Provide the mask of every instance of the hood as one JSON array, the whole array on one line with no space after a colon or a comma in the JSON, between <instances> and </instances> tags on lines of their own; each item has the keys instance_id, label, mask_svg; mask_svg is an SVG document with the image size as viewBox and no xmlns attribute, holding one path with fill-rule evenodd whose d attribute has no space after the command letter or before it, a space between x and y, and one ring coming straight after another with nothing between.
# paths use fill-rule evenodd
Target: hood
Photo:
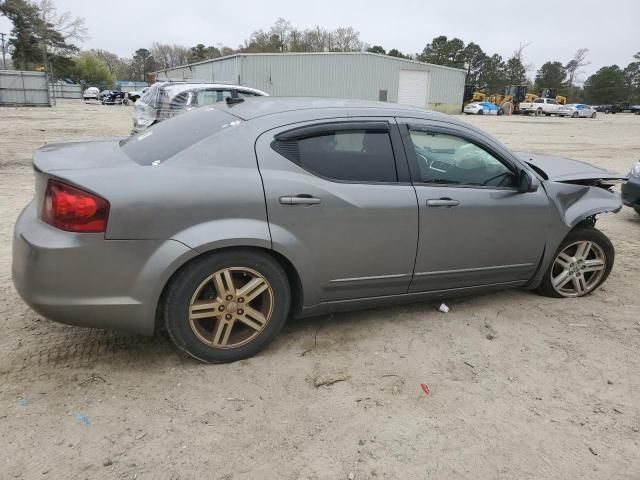
<instances>
[{"instance_id":1,"label":"hood","mask_svg":"<svg viewBox=\"0 0 640 480\"><path fill-rule=\"evenodd\" d=\"M553 156L521 152L517 152L516 155L546 179L559 182L576 183L583 183L586 181L590 183L608 183L611 181L621 181L627 177L616 172L604 169L585 162Z\"/></svg>"}]
</instances>

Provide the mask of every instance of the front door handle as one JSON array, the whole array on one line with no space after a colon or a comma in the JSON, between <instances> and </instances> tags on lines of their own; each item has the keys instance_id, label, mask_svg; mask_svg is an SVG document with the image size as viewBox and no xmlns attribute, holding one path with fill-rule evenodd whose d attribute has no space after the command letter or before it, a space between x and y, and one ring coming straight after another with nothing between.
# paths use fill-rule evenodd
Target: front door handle
<instances>
[{"instance_id":1,"label":"front door handle","mask_svg":"<svg viewBox=\"0 0 640 480\"><path fill-rule=\"evenodd\" d=\"M457 200L449 198L442 198L438 199L428 199L425 204L429 207L453 207L457 206L461 203Z\"/></svg>"},{"instance_id":2,"label":"front door handle","mask_svg":"<svg viewBox=\"0 0 640 480\"><path fill-rule=\"evenodd\" d=\"M310 195L304 194L293 196L282 196L279 198L279 202L284 205L316 205L321 203L321 199L313 197Z\"/></svg>"}]
</instances>

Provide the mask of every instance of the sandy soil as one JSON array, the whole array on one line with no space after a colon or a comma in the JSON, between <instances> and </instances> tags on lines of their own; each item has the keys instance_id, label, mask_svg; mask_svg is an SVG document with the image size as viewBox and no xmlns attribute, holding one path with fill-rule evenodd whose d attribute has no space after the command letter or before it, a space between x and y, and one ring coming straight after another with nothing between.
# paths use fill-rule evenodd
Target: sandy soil
<instances>
[{"instance_id":1,"label":"sandy soil","mask_svg":"<svg viewBox=\"0 0 640 480\"><path fill-rule=\"evenodd\" d=\"M41 318L22 304L10 281L11 232L14 220L33 192L30 158L34 149L53 140L128 133L131 109L68 102L51 109L0 109L0 312L4 327L0 340L0 478L85 479L117 478L134 479L373 479L442 478L499 479L640 478L640 217L629 209L602 217L598 225L611 237L617 249L616 265L606 285L594 295L578 300L553 300L520 290L450 301L451 312L440 314L433 303L373 310L291 322L271 347L260 356L230 365L204 366L176 352L165 337L148 338L62 326ZM486 129L514 149L566 155L625 172L640 155L640 116L617 114L595 119L525 118L464 118ZM347 380L316 388L315 378L336 376ZM431 389L428 397L420 387L423 383Z\"/></svg>"}]
</instances>

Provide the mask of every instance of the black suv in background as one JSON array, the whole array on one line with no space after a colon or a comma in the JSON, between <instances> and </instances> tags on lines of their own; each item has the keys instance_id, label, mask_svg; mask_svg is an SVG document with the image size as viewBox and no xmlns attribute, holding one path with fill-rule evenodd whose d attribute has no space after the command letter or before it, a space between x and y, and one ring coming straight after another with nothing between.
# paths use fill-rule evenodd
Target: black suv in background
<instances>
[{"instance_id":1,"label":"black suv in background","mask_svg":"<svg viewBox=\"0 0 640 480\"><path fill-rule=\"evenodd\" d=\"M606 114L612 113L612 114L625 112L634 113L640 115L640 105L629 105L629 102L614 102L616 103L596 106L595 109L596 111L605 113Z\"/></svg>"}]
</instances>

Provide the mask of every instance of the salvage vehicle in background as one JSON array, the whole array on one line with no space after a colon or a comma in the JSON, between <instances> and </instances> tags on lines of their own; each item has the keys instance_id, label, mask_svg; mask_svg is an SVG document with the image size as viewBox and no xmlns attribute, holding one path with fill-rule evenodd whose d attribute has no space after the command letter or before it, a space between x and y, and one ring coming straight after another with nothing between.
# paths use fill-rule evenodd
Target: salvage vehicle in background
<instances>
[{"instance_id":1,"label":"salvage vehicle in background","mask_svg":"<svg viewBox=\"0 0 640 480\"><path fill-rule=\"evenodd\" d=\"M83 99L84 101L93 100L97 100L97 97L100 92L98 88L94 87L89 87L83 91Z\"/></svg>"},{"instance_id":2,"label":"salvage vehicle in background","mask_svg":"<svg viewBox=\"0 0 640 480\"><path fill-rule=\"evenodd\" d=\"M474 102L467 104L463 110L465 114L488 115L501 115L504 113L501 107L499 107L491 102L485 101L483 102Z\"/></svg>"},{"instance_id":3,"label":"salvage vehicle in background","mask_svg":"<svg viewBox=\"0 0 640 480\"><path fill-rule=\"evenodd\" d=\"M152 85L134 105L133 118L133 133L139 132L154 124L190 110L222 101L228 98L240 98L256 96L269 96L264 92L253 88L229 84L220 84L196 82L164 82Z\"/></svg>"},{"instance_id":4,"label":"salvage vehicle in background","mask_svg":"<svg viewBox=\"0 0 640 480\"><path fill-rule=\"evenodd\" d=\"M559 104L555 99L551 98L537 98L531 102L521 102L519 105L519 109L521 113L526 114L544 115L549 116L553 114L557 114L559 109Z\"/></svg>"},{"instance_id":5,"label":"salvage vehicle in background","mask_svg":"<svg viewBox=\"0 0 640 480\"><path fill-rule=\"evenodd\" d=\"M625 177L581 162L542 155L517 154L478 129L455 118L414 107L363 101L319 98L231 97L224 101L180 115L127 138L88 140L46 145L34 154L35 196L16 221L13 242L13 280L19 294L38 313L53 320L74 325L130 330L149 335L165 327L178 348L198 359L210 362L233 361L255 355L272 341L289 316L298 317L521 287L552 297L581 297L595 291L607 278L614 264L614 249L608 238L595 228L596 214L621 210L620 195L610 189Z\"/></svg>"},{"instance_id":6,"label":"salvage vehicle in background","mask_svg":"<svg viewBox=\"0 0 640 480\"><path fill-rule=\"evenodd\" d=\"M135 103L138 99L142 97L151 87L145 87L138 91L132 91L128 92L128 96L129 100Z\"/></svg>"},{"instance_id":7,"label":"salvage vehicle in background","mask_svg":"<svg viewBox=\"0 0 640 480\"><path fill-rule=\"evenodd\" d=\"M640 215L640 161L637 161L629 172L628 180L622 185L622 200L625 205L634 209Z\"/></svg>"},{"instance_id":8,"label":"salvage vehicle in background","mask_svg":"<svg viewBox=\"0 0 640 480\"><path fill-rule=\"evenodd\" d=\"M576 118L580 117L587 118L596 118L597 114L595 110L588 105L584 104L568 104L559 107L557 111L557 115L562 117L566 116Z\"/></svg>"},{"instance_id":9,"label":"salvage vehicle in background","mask_svg":"<svg viewBox=\"0 0 640 480\"><path fill-rule=\"evenodd\" d=\"M629 102L623 101L621 102L616 102L612 104L598 105L600 106L596 107L597 111L602 112L606 114L625 113L633 113L640 114L640 105L630 105Z\"/></svg>"}]
</instances>

